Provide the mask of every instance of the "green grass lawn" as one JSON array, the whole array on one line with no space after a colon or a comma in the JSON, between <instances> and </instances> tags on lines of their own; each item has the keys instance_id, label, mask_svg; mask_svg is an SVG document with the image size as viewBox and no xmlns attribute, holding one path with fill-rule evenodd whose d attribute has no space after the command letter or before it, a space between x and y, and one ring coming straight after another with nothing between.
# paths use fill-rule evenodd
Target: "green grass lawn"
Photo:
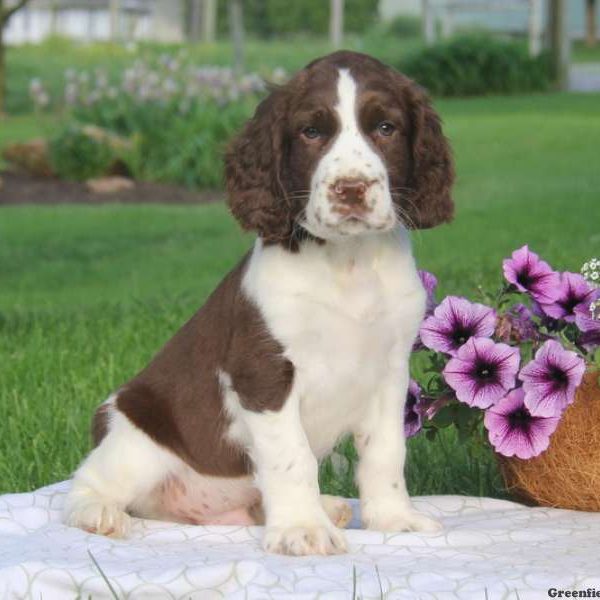
<instances>
[{"instance_id":1,"label":"green grass lawn","mask_svg":"<svg viewBox=\"0 0 600 600\"><path fill-rule=\"evenodd\" d=\"M251 237L242 235L222 205L189 207L169 206L110 206L3 207L0 212L0 492L26 490L67 477L89 447L88 424L93 410L113 389L136 373L197 307L251 243ZM479 285L491 290L500 280L500 260L525 242L559 269L577 269L585 259L597 254L600 243L600 170L597 163L600 138L600 95L540 95L536 96L443 101L438 103L457 157L457 219L452 225L414 235L414 244L420 267L436 272L444 292L476 296ZM411 493L455 493L503 495L493 459L470 444L460 445L452 435L446 435L433 444L419 438L410 442L408 476ZM340 460L334 475L332 465L325 466L323 480L327 490L347 494L354 491L345 461ZM353 449L345 444L341 451L352 463Z\"/></svg>"},{"instance_id":2,"label":"green grass lawn","mask_svg":"<svg viewBox=\"0 0 600 600\"><path fill-rule=\"evenodd\" d=\"M600 42L597 42L595 46L591 47L587 46L584 41L576 41L572 44L571 55L572 61L577 63L596 62L600 63Z\"/></svg>"}]
</instances>

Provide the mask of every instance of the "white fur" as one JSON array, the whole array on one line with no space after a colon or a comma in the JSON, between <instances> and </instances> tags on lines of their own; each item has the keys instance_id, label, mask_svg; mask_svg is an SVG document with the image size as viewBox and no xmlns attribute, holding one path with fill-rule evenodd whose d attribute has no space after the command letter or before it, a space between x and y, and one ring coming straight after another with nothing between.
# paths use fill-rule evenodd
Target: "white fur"
<instances>
[{"instance_id":1,"label":"white fur","mask_svg":"<svg viewBox=\"0 0 600 600\"><path fill-rule=\"evenodd\" d=\"M390 192L386 168L380 156L374 151L361 131L357 116L357 84L347 69L340 69L337 90L338 102L335 107L340 123L340 130L331 147L321 159L311 179L311 193L306 209L306 218L303 226L315 236L328 239L360 232L365 229L390 230L395 226L396 219ZM330 189L339 179L358 179L368 182L365 203L370 209L364 222L349 220L332 210L332 204L329 199Z\"/></svg>"},{"instance_id":2,"label":"white fur","mask_svg":"<svg viewBox=\"0 0 600 600\"><path fill-rule=\"evenodd\" d=\"M361 458L358 473L364 523L371 528L385 530L436 530L438 524L415 512L410 505L403 475L404 457L403 409L407 391L409 355L424 312L425 294L415 267L407 232L399 229L394 233L356 236L322 245L312 241L303 244L298 253L291 253L278 246L264 246L257 241L243 283L244 291L258 305L269 330L283 345L286 357L294 364L294 386L284 408L278 413L248 413L235 404L230 395L228 408L235 416L231 431L246 440L259 472L259 484L265 499L268 539L270 530L279 532L279 547L294 543L295 534L287 541L281 522L291 532L322 527L322 512L316 508L318 491L316 473L317 460L327 454L344 433L355 433ZM291 472L280 472L294 456L295 462Z\"/></svg>"},{"instance_id":3,"label":"white fur","mask_svg":"<svg viewBox=\"0 0 600 600\"><path fill-rule=\"evenodd\" d=\"M263 544L267 551L290 554L330 554L344 551L346 547L342 533L332 524L321 502L318 485L318 468L317 461L310 447L300 416L300 396L294 386L282 409L277 411L255 412L242 408L235 392L231 386L231 378L221 371L220 378L227 410L234 419L231 435L239 441L243 440L256 467L256 482L263 495L263 505L267 521L267 528Z\"/></svg>"},{"instance_id":4,"label":"white fur","mask_svg":"<svg viewBox=\"0 0 600 600\"><path fill-rule=\"evenodd\" d=\"M130 525L130 519L125 511L135 499L148 495L170 471L176 469L179 459L173 454L155 444L148 436L138 429L121 413L111 407L109 414L109 431L101 444L93 450L75 473L72 486L64 506L65 523L93 532L118 537L127 535ZM111 396L106 402L113 405L115 396Z\"/></svg>"}]
</instances>

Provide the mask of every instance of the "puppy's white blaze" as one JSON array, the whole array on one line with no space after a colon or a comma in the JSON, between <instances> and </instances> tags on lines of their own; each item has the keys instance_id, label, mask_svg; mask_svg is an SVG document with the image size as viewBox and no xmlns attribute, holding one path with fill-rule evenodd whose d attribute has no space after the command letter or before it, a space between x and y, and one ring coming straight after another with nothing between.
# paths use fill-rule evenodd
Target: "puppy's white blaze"
<instances>
[{"instance_id":1,"label":"puppy's white blaze","mask_svg":"<svg viewBox=\"0 0 600 600\"><path fill-rule=\"evenodd\" d=\"M340 130L333 144L320 161L313 175L311 183L311 196L306 210L308 227L313 233L327 237L328 230L339 228L341 233L352 233L357 224L342 223L340 216L333 211L329 197L329 190L340 179L359 178L370 183L365 201L371 209L368 219L368 226L375 228L391 228L395 223L395 219L389 187L386 168L381 158L372 148L360 128L358 120L357 91L357 84L348 69L340 69L337 85L337 103L334 109L338 116Z\"/></svg>"},{"instance_id":2,"label":"puppy's white blaze","mask_svg":"<svg viewBox=\"0 0 600 600\"><path fill-rule=\"evenodd\" d=\"M356 83L346 68L339 71L339 76L337 88L338 102L335 109L339 116L342 126L342 131L345 132L360 135L356 116L356 104L357 88Z\"/></svg>"}]
</instances>

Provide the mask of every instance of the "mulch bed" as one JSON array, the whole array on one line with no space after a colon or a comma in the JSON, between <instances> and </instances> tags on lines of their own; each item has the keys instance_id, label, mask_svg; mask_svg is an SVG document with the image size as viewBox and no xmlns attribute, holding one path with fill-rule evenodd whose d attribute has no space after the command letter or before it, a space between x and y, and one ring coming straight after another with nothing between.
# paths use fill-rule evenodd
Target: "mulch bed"
<instances>
[{"instance_id":1,"label":"mulch bed","mask_svg":"<svg viewBox=\"0 0 600 600\"><path fill-rule=\"evenodd\" d=\"M136 182L135 188L108 194L92 193L83 183L59 180L59 179L32 176L28 174L5 171L0 174L0 205L31 204L84 204L129 203L198 204L215 202L223 200L224 194L219 191L198 192L172 185L142 182Z\"/></svg>"}]
</instances>

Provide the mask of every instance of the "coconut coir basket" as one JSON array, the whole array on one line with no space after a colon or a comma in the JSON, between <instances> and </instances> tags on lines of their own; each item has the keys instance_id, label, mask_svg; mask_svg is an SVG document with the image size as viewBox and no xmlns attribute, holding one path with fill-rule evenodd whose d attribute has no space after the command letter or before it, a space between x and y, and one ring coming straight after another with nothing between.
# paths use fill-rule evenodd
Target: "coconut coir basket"
<instances>
[{"instance_id":1,"label":"coconut coir basket","mask_svg":"<svg viewBox=\"0 0 600 600\"><path fill-rule=\"evenodd\" d=\"M518 499L528 504L586 511L600 511L600 398L599 371L586 372L573 403L565 411L557 429L551 437L549 448L537 457L527 460L499 456L501 471L508 490Z\"/></svg>"}]
</instances>

